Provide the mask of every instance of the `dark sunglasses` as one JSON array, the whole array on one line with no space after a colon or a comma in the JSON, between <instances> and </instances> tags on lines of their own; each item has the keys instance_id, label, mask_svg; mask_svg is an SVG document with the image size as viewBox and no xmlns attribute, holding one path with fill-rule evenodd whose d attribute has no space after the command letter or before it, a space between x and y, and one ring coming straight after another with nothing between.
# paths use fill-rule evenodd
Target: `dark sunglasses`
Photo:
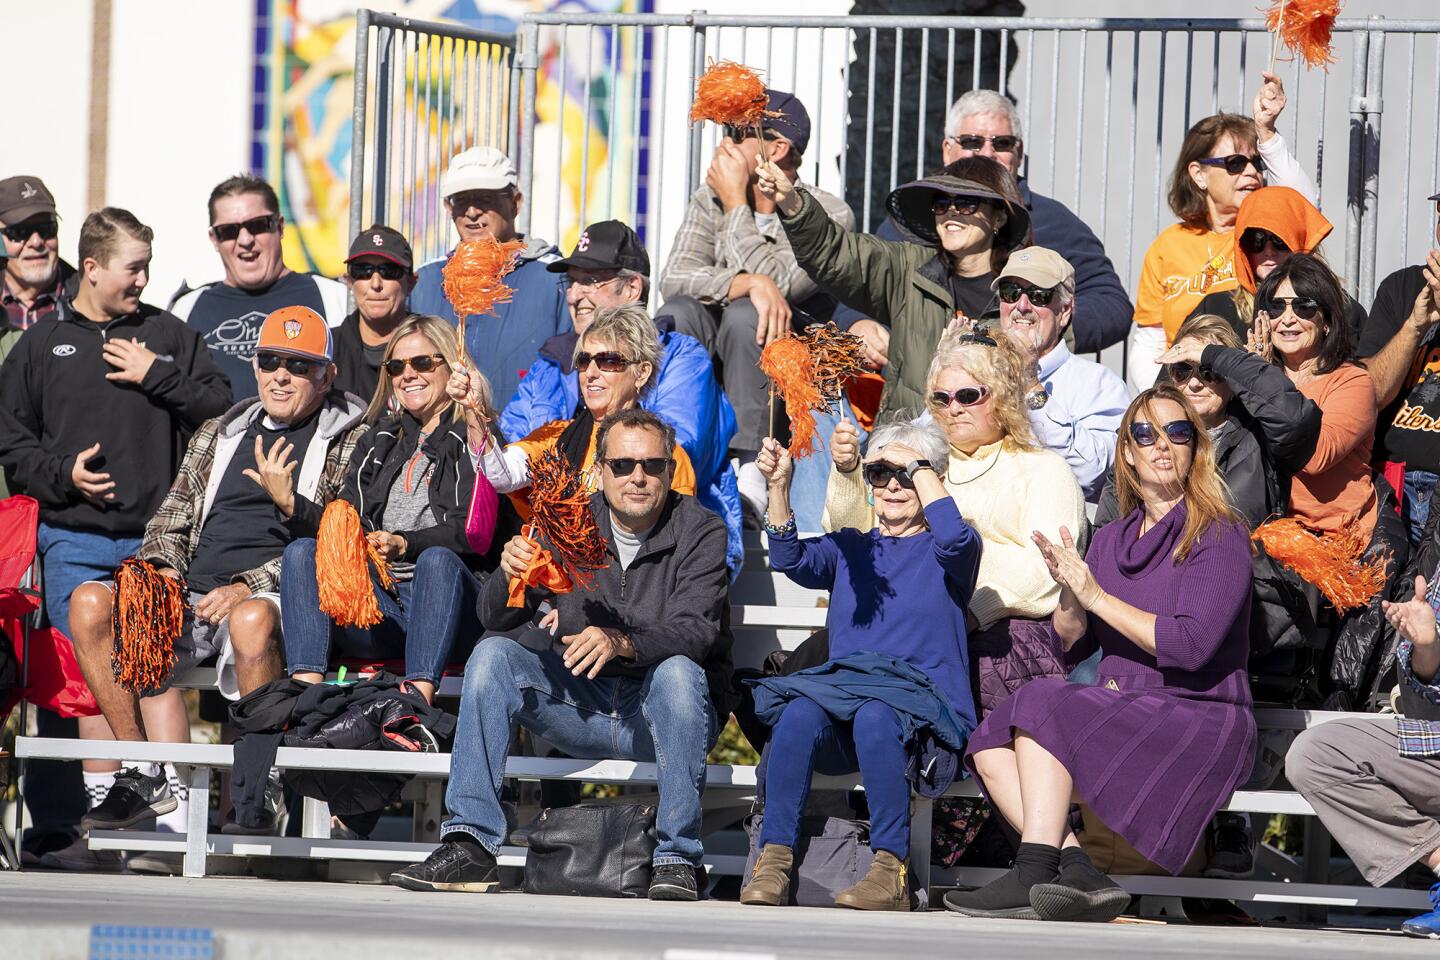
<instances>
[{"instance_id":1,"label":"dark sunglasses","mask_svg":"<svg viewBox=\"0 0 1440 960\"><path fill-rule=\"evenodd\" d=\"M21 223L4 227L2 232L6 238L15 243L22 243L28 240L33 234L39 234L42 240L48 241L56 238L58 234L58 219L51 219L36 221L25 221Z\"/></svg>"},{"instance_id":2,"label":"dark sunglasses","mask_svg":"<svg viewBox=\"0 0 1440 960\"><path fill-rule=\"evenodd\" d=\"M307 376L319 365L319 361L296 357L283 356L271 353L257 353L256 362L259 369L265 372L275 372L283 365L290 374L303 377Z\"/></svg>"},{"instance_id":3,"label":"dark sunglasses","mask_svg":"<svg viewBox=\"0 0 1440 960\"><path fill-rule=\"evenodd\" d=\"M986 141L990 142L996 152L1013 152L1020 143L1020 138L1012 135L989 136L971 135L961 135L946 138L962 149L970 151L977 151L982 150Z\"/></svg>"},{"instance_id":4,"label":"dark sunglasses","mask_svg":"<svg viewBox=\"0 0 1440 960\"><path fill-rule=\"evenodd\" d=\"M931 201L932 213L937 216L943 215L952 210L962 216L970 216L975 214L984 202L978 198L959 196L938 196Z\"/></svg>"},{"instance_id":5,"label":"dark sunglasses","mask_svg":"<svg viewBox=\"0 0 1440 960\"><path fill-rule=\"evenodd\" d=\"M1316 300L1306 297L1273 297L1257 304L1257 309L1265 312L1270 319L1278 320L1288 308L1297 319L1305 321L1314 320L1319 313L1321 308Z\"/></svg>"},{"instance_id":6,"label":"dark sunglasses","mask_svg":"<svg viewBox=\"0 0 1440 960\"><path fill-rule=\"evenodd\" d=\"M1193 377L1198 377L1203 383L1212 384L1223 381L1223 378L1207 369L1200 369L1195 364L1188 362L1171 363L1169 367L1173 381L1177 385L1186 383Z\"/></svg>"},{"instance_id":7,"label":"dark sunglasses","mask_svg":"<svg viewBox=\"0 0 1440 960\"><path fill-rule=\"evenodd\" d=\"M1005 303L1010 304L1017 303L1023 293L1033 305L1043 307L1049 305L1056 294L1058 287L1042 288L1029 285L1023 285L1014 281L1002 280L997 286L998 298Z\"/></svg>"},{"instance_id":8,"label":"dark sunglasses","mask_svg":"<svg viewBox=\"0 0 1440 960\"><path fill-rule=\"evenodd\" d=\"M346 271L353 281L368 281L375 273L379 273L382 278L387 281L399 281L410 272L398 264L388 262L380 263L356 261L349 264Z\"/></svg>"},{"instance_id":9,"label":"dark sunglasses","mask_svg":"<svg viewBox=\"0 0 1440 960\"><path fill-rule=\"evenodd\" d=\"M725 125L723 129L724 136L736 144L743 143L746 139L755 138L755 127L747 126ZM772 141L776 137L762 128L766 141Z\"/></svg>"},{"instance_id":10,"label":"dark sunglasses","mask_svg":"<svg viewBox=\"0 0 1440 960\"><path fill-rule=\"evenodd\" d=\"M1257 228L1249 228L1241 235L1239 243L1241 248L1245 253L1253 255L1259 254L1268 246L1281 253L1287 253L1291 251L1286 243L1267 231Z\"/></svg>"},{"instance_id":11,"label":"dark sunglasses","mask_svg":"<svg viewBox=\"0 0 1440 960\"><path fill-rule=\"evenodd\" d=\"M1163 425L1163 429L1169 442L1176 445L1187 446L1193 442L1195 435L1195 426L1189 420L1176 420ZM1158 441L1158 434L1154 425L1147 421L1133 421L1129 429L1132 438L1137 445L1144 447L1152 446Z\"/></svg>"},{"instance_id":12,"label":"dark sunglasses","mask_svg":"<svg viewBox=\"0 0 1440 960\"><path fill-rule=\"evenodd\" d=\"M1263 159L1260 155L1249 156L1241 154L1233 154L1225 157L1210 157L1200 158L1195 162L1207 166L1223 167L1229 175L1238 176L1250 165L1254 166L1257 173L1262 173L1267 169Z\"/></svg>"},{"instance_id":13,"label":"dark sunglasses","mask_svg":"<svg viewBox=\"0 0 1440 960\"><path fill-rule=\"evenodd\" d=\"M617 373L623 371L634 362L626 358L621 353L609 351L592 354L587 352L581 352L575 356L576 372L582 372L587 369L592 361L597 365L600 371L610 373Z\"/></svg>"},{"instance_id":14,"label":"dark sunglasses","mask_svg":"<svg viewBox=\"0 0 1440 960\"><path fill-rule=\"evenodd\" d=\"M641 466L646 475L652 477L659 477L670 467L673 462L672 458L660 457L650 458L606 458L602 461L615 477L628 477L632 475L637 465Z\"/></svg>"},{"instance_id":15,"label":"dark sunglasses","mask_svg":"<svg viewBox=\"0 0 1440 960\"><path fill-rule=\"evenodd\" d=\"M444 356L440 354L433 354L429 355L421 355L405 358L392 358L386 361L384 365L386 372L392 377L398 377L402 375L407 365L411 367L418 373L426 373L430 372L446 362Z\"/></svg>"},{"instance_id":16,"label":"dark sunglasses","mask_svg":"<svg viewBox=\"0 0 1440 960\"><path fill-rule=\"evenodd\" d=\"M939 390L933 391L930 396L931 402L940 407L948 407L952 401L964 407L972 406L982 402L990 395L990 389L986 386L961 388L951 393Z\"/></svg>"},{"instance_id":17,"label":"dark sunglasses","mask_svg":"<svg viewBox=\"0 0 1440 960\"><path fill-rule=\"evenodd\" d=\"M219 242L231 242L238 239L242 229L255 236L272 232L278 228L278 216L274 214L267 214L237 223L227 223L215 224L211 225L211 232Z\"/></svg>"},{"instance_id":18,"label":"dark sunglasses","mask_svg":"<svg viewBox=\"0 0 1440 960\"><path fill-rule=\"evenodd\" d=\"M864 480L873 488L887 488L892 478L896 480L902 488L914 489L913 479L909 476L905 469L881 462L866 464L863 470Z\"/></svg>"}]
</instances>

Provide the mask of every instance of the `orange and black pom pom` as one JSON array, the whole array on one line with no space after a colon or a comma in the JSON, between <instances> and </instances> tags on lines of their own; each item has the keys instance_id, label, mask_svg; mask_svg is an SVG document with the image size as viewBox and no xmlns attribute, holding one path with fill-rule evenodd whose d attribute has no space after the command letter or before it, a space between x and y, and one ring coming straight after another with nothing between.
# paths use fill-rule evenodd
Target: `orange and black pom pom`
<instances>
[{"instance_id":1,"label":"orange and black pom pom","mask_svg":"<svg viewBox=\"0 0 1440 960\"><path fill-rule=\"evenodd\" d=\"M114 574L115 594L112 616L113 639L112 668L116 681L127 690L142 695L160 690L173 673L177 663L174 645L183 630L186 596L184 585L179 580L162 574L149 562L134 557L124 561Z\"/></svg>"}]
</instances>

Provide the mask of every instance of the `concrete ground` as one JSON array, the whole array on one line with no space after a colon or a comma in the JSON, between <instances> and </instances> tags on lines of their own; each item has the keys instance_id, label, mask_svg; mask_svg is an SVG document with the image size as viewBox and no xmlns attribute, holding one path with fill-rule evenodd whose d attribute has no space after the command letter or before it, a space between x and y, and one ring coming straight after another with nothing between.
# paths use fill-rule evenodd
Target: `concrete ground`
<instances>
[{"instance_id":1,"label":"concrete ground","mask_svg":"<svg viewBox=\"0 0 1440 960\"><path fill-rule=\"evenodd\" d=\"M1092 925L970 920L940 911L913 915L853 913L839 910L746 908L730 901L680 904L525 896L412 893L384 886L226 878L187 879L129 875L73 875L31 872L0 874L0 958L62 960L103 955L91 940L131 934L91 927L111 924L209 929L215 958L314 958L318 960L388 960L417 957L594 960L780 960L786 958L970 957L1003 960L1166 957L1349 960L1364 957L1435 957L1436 945L1387 932L1286 927L1232 928L1136 923ZM135 952L130 956L211 956L199 953Z\"/></svg>"}]
</instances>

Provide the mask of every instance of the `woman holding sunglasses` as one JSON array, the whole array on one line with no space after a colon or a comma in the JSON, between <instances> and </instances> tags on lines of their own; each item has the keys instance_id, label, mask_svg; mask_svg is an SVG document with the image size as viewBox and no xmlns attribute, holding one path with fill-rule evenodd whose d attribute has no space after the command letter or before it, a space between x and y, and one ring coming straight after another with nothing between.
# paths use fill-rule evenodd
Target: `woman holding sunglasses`
<instances>
[{"instance_id":1,"label":"woman holding sunglasses","mask_svg":"<svg viewBox=\"0 0 1440 960\"><path fill-rule=\"evenodd\" d=\"M991 801L1022 838L1013 869L980 890L946 894L945 906L966 916L1106 922L1125 910L1131 897L1091 863L1068 824L1075 796L1146 858L1175 874L1187 863L1213 816L1250 772L1256 735L1246 670L1249 635L1250 574L1248 530L1227 501L1207 433L1179 390L1164 384L1142 392L1124 415L1117 448L1117 490L1124 517L1097 532L1084 559L1067 528L1056 543L1039 530L1033 536L1061 593L1051 627L1072 658L1081 659L1098 647L1104 655L1093 687L1051 678L1028 683L985 719L971 736L965 758Z\"/></svg>"},{"instance_id":2,"label":"woman holding sunglasses","mask_svg":"<svg viewBox=\"0 0 1440 960\"><path fill-rule=\"evenodd\" d=\"M335 654L368 659L405 658L405 680L430 702L447 663L462 661L482 630L475 611L482 576L495 569L504 534L493 536L496 523L514 528L514 515L498 514L489 491L490 542L480 543L482 555L472 550L465 533L475 480L461 407L446 394L450 371L469 364L453 326L434 316L411 315L394 332L381 362L382 377L365 416L373 426L355 445L342 497L356 507L370 543L389 564L396 583L393 594L373 586L384 619L373 628L339 627L320 609L316 573L316 540L297 539L285 550L281 576L282 620L288 670L297 681L320 682ZM488 403L488 384L474 372L483 401Z\"/></svg>"},{"instance_id":3,"label":"woman holding sunglasses","mask_svg":"<svg viewBox=\"0 0 1440 960\"><path fill-rule=\"evenodd\" d=\"M941 480L960 512L978 532L983 544L975 589L968 602L970 656L975 668L982 717L1027 681L1038 676L1065 676L1061 653L1047 624L1060 594L1031 535L1038 529L1056 538L1062 526L1078 532L1086 528L1084 496L1070 466L1057 454L1039 447L1033 437L1024 397L1033 380L1031 361L1012 337L973 332L949 334L937 346L926 382L928 412L948 438L949 462ZM855 427L842 422L832 440L833 463L826 499L829 529L873 530L879 514L879 499L865 486Z\"/></svg>"},{"instance_id":4,"label":"woman holding sunglasses","mask_svg":"<svg viewBox=\"0 0 1440 960\"><path fill-rule=\"evenodd\" d=\"M1273 269L1294 253L1315 253L1323 239L1330 234L1333 225L1297 191L1288 187L1273 186L1254 191L1240 204L1233 231L1238 249L1234 261L1237 284L1231 291L1208 293L1189 315L1212 314L1225 318L1242 338L1248 335L1254 322L1256 289ZM1346 317L1353 342L1357 342L1367 318L1366 310L1346 293ZM1179 341L1178 332L1172 342Z\"/></svg>"},{"instance_id":5,"label":"woman holding sunglasses","mask_svg":"<svg viewBox=\"0 0 1440 960\"><path fill-rule=\"evenodd\" d=\"M890 215L927 245L889 241L844 230L826 215L823 208L772 164L762 161L757 168L757 191L775 201L797 262L816 282L843 303L891 328L881 412L923 405L927 370L936 342L956 316L973 320L998 317L998 303L990 286L1013 251L1030 243L1030 221L1013 174L998 162L979 156L959 159L947 165L943 171L896 188L886 200Z\"/></svg>"},{"instance_id":6,"label":"woman holding sunglasses","mask_svg":"<svg viewBox=\"0 0 1440 960\"><path fill-rule=\"evenodd\" d=\"M866 532L844 530L800 541L789 502L792 457L773 439L766 438L756 461L768 484L767 521L771 566L805 588L830 590L828 662L787 676L755 681L756 716L774 729L766 752L765 807L758 861L740 896L742 904L786 905L793 861L813 771L833 775L861 772L870 808L873 862L864 878L836 896L836 905L859 909L908 911L911 906L905 867L910 846L908 758L929 738L949 757L949 775L916 784L929 795L943 793L953 778L966 737L976 721L970 684L965 616L981 554L981 542L941 483L949 461L946 439L932 419L883 423L873 434L862 474L875 499L876 527Z\"/></svg>"}]
</instances>

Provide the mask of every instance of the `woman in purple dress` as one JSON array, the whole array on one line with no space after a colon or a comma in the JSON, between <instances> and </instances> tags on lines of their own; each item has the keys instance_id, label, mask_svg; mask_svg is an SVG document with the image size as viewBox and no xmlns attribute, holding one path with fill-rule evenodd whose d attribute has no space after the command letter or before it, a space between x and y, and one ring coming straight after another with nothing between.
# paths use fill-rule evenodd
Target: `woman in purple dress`
<instances>
[{"instance_id":1,"label":"woman in purple dress","mask_svg":"<svg viewBox=\"0 0 1440 960\"><path fill-rule=\"evenodd\" d=\"M1088 655L1097 644L1104 654L1094 687L1041 678L1025 685L990 714L970 738L966 759L992 802L1022 837L1012 870L981 889L947 894L945 906L966 916L1109 921L1125 910L1130 896L1092 864L1068 826L1072 798L1077 798L1144 856L1174 874L1180 871L1201 839L1208 822L1248 774L1254 754L1255 731L1247 673L1251 565L1247 529L1227 502L1208 436L1182 394L1166 384L1140 393L1121 422L1115 476L1122 517L1097 532L1082 560L1064 529L1058 546L1038 533L1034 536L1062 593L1051 626L1071 657Z\"/></svg>"}]
</instances>

